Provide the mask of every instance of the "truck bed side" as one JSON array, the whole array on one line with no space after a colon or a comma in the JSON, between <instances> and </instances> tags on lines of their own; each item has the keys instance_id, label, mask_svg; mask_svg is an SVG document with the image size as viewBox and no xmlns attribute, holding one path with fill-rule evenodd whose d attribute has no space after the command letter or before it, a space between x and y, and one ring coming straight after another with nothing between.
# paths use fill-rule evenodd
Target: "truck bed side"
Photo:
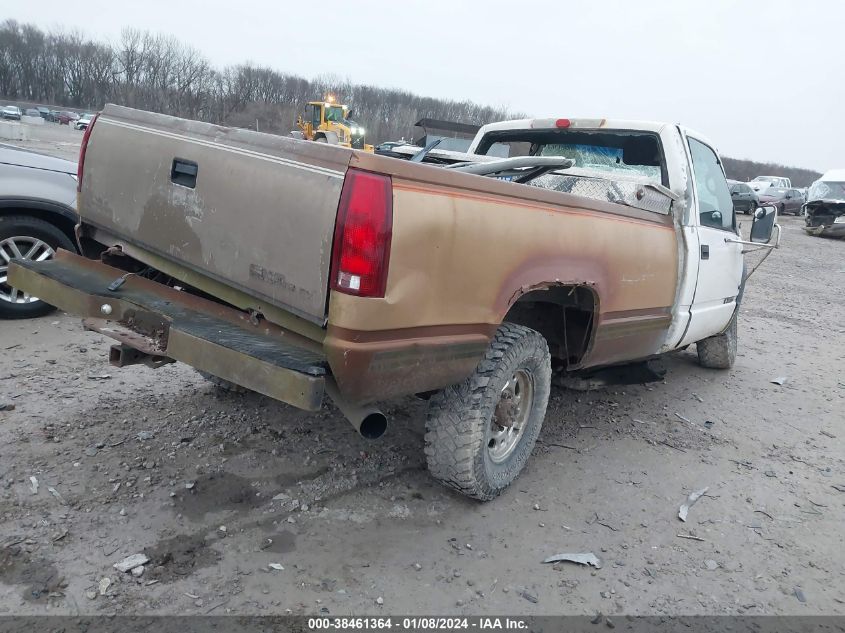
<instances>
[{"instance_id":1,"label":"truck bed side","mask_svg":"<svg viewBox=\"0 0 845 633\"><path fill-rule=\"evenodd\" d=\"M368 398L390 386L418 391L428 388L426 376L447 385L473 370L494 331L523 296L536 289L560 287L584 288L594 295L596 311L588 351L578 365L588 367L650 356L660 350L670 326L678 278L678 240L672 216L537 188L384 158L356 154L351 166L392 174L394 199L393 238L386 296L382 299L362 299L334 292L330 296L329 329L325 345L334 373L341 375L341 386Z\"/></svg>"}]
</instances>

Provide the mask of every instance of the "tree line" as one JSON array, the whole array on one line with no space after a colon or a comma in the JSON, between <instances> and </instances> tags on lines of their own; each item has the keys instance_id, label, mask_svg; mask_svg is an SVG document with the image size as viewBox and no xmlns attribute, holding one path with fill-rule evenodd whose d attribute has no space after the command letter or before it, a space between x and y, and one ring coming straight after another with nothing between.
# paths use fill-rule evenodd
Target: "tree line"
<instances>
[{"instance_id":1,"label":"tree line","mask_svg":"<svg viewBox=\"0 0 845 633\"><path fill-rule=\"evenodd\" d=\"M100 109L106 102L220 124L287 135L307 102L331 94L350 106L358 123L366 128L369 142L413 138L415 121L425 117L480 125L494 121L525 116L502 107L483 106L470 102L421 97L406 91L358 84L331 75L311 80L248 63L216 69L200 51L168 36L126 27L115 44L94 40L80 32L45 31L35 26L8 19L0 24L0 95L8 100L87 110ZM758 175L783 175L791 178L794 186L807 186L821 175L814 171L746 160L724 158L728 178L747 181Z\"/></svg>"},{"instance_id":2,"label":"tree line","mask_svg":"<svg viewBox=\"0 0 845 633\"><path fill-rule=\"evenodd\" d=\"M723 164L728 178L740 181L749 181L758 176L766 175L788 177L794 187L806 187L821 177L821 173L807 169L786 166L773 163L765 163L748 160L723 157Z\"/></svg>"},{"instance_id":3,"label":"tree line","mask_svg":"<svg viewBox=\"0 0 845 633\"><path fill-rule=\"evenodd\" d=\"M216 69L201 52L169 36L126 28L115 43L96 41L79 32L46 32L33 25L7 20L0 24L0 95L11 100L86 110L99 109L107 102L199 120L284 134L294 128L296 119L307 102L335 95L338 101L350 105L357 122L367 129L367 139L379 141L413 137L413 123L424 117L481 125L492 121L521 116L504 108L482 106L468 101L455 101L421 97L406 91L356 84L336 76L324 76L311 80L249 63Z\"/></svg>"}]
</instances>

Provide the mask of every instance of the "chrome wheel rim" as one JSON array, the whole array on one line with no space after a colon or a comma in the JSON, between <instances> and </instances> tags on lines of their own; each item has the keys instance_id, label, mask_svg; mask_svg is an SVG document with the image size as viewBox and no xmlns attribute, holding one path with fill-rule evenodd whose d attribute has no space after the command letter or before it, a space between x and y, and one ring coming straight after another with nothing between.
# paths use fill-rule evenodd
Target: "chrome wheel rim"
<instances>
[{"instance_id":1,"label":"chrome wheel rim","mask_svg":"<svg viewBox=\"0 0 845 633\"><path fill-rule=\"evenodd\" d=\"M534 392L534 382L531 373L524 369L518 369L502 389L499 400L491 420L487 444L488 455L493 463L502 463L513 453L525 431L533 404Z\"/></svg>"},{"instance_id":2,"label":"chrome wheel rim","mask_svg":"<svg viewBox=\"0 0 845 633\"><path fill-rule=\"evenodd\" d=\"M55 250L48 244L41 239L29 236L13 236L0 241L0 300L15 304L27 304L39 301L37 297L32 296L25 292L12 287L8 283L8 273L9 263L14 259L23 259L35 261L45 261L55 256Z\"/></svg>"}]
</instances>

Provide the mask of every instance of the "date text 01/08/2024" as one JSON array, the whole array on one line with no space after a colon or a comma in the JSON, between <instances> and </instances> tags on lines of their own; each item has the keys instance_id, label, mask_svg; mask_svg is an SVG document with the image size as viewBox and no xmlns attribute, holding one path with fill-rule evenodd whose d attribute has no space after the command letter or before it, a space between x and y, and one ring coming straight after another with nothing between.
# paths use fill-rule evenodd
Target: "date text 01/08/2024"
<instances>
[{"instance_id":1,"label":"date text 01/08/2024","mask_svg":"<svg viewBox=\"0 0 845 633\"><path fill-rule=\"evenodd\" d=\"M482 630L522 630L527 629L528 625L527 621L519 618L483 617L423 617L398 618L388 617L364 617L308 618L308 626L310 630L381 630L415 631Z\"/></svg>"}]
</instances>

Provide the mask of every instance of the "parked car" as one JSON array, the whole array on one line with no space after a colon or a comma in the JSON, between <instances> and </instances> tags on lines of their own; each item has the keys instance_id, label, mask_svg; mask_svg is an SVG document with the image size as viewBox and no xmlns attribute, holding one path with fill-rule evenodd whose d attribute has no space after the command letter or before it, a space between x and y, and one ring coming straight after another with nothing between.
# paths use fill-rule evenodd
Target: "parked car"
<instances>
[{"instance_id":1,"label":"parked car","mask_svg":"<svg viewBox=\"0 0 845 633\"><path fill-rule=\"evenodd\" d=\"M37 107L36 109L42 118L47 121L52 121L51 114L51 110L46 107Z\"/></svg>"},{"instance_id":2,"label":"parked car","mask_svg":"<svg viewBox=\"0 0 845 633\"><path fill-rule=\"evenodd\" d=\"M383 435L389 421L373 402L421 393L428 401L424 451L431 476L471 498L491 500L513 482L529 459L546 415L553 370L572 378L695 345L703 368L730 369L738 351L737 316L746 280L743 254L746 244L774 249L776 210L756 210L748 243L739 235L722 164L711 143L692 130L666 123L604 119L529 119L482 126L460 166L433 167L344 148L211 125L109 104L87 131L80 152L80 235L111 247L97 263L66 252L47 262L20 261L10 266L13 283L39 292L63 309L108 323L98 331L119 341L109 356L117 366L180 360L208 374L310 411L319 409L327 393L359 433L370 440ZM532 149L530 156L490 156L496 145ZM193 288L174 289L165 281L190 278Z\"/></svg>"},{"instance_id":3,"label":"parked car","mask_svg":"<svg viewBox=\"0 0 845 633\"><path fill-rule=\"evenodd\" d=\"M52 257L59 247L77 253L74 236L74 227L78 219L75 208L76 203L77 163L28 151L12 146L0 144L0 318L27 318L47 314L52 308L38 298L10 286L6 280L10 259L19 258L42 261Z\"/></svg>"},{"instance_id":4,"label":"parked car","mask_svg":"<svg viewBox=\"0 0 845 633\"><path fill-rule=\"evenodd\" d=\"M7 105L0 111L0 115L3 119L12 120L20 120L21 116L21 111L19 107L12 105Z\"/></svg>"},{"instance_id":5,"label":"parked car","mask_svg":"<svg viewBox=\"0 0 845 633\"><path fill-rule=\"evenodd\" d=\"M80 118L79 114L71 111L61 111L58 116L58 122L62 125L69 125L72 121L76 121Z\"/></svg>"},{"instance_id":6,"label":"parked car","mask_svg":"<svg viewBox=\"0 0 845 633\"><path fill-rule=\"evenodd\" d=\"M808 189L807 200L803 208L805 219L805 229L809 234L831 237L840 237L845 238L845 169L828 170L820 179L812 184Z\"/></svg>"},{"instance_id":7,"label":"parked car","mask_svg":"<svg viewBox=\"0 0 845 633\"><path fill-rule=\"evenodd\" d=\"M728 181L732 198L734 211L738 213L752 214L759 205L757 193L746 183L734 181Z\"/></svg>"},{"instance_id":8,"label":"parked car","mask_svg":"<svg viewBox=\"0 0 845 633\"><path fill-rule=\"evenodd\" d=\"M767 176L758 176L748 183L754 191L758 193L770 187L790 188L792 187L790 179L785 177Z\"/></svg>"},{"instance_id":9,"label":"parked car","mask_svg":"<svg viewBox=\"0 0 845 633\"><path fill-rule=\"evenodd\" d=\"M797 215L801 214L801 209L804 202L803 195L797 189L781 187L769 187L758 195L759 205L772 205L776 207L779 214L790 213Z\"/></svg>"},{"instance_id":10,"label":"parked car","mask_svg":"<svg viewBox=\"0 0 845 633\"><path fill-rule=\"evenodd\" d=\"M25 115L27 116L40 118L41 114L38 110L34 108L30 108L25 111Z\"/></svg>"},{"instance_id":11,"label":"parked car","mask_svg":"<svg viewBox=\"0 0 845 633\"><path fill-rule=\"evenodd\" d=\"M95 115L91 114L83 114L78 120L74 122L73 127L78 130L85 130L89 125L91 121Z\"/></svg>"}]
</instances>

